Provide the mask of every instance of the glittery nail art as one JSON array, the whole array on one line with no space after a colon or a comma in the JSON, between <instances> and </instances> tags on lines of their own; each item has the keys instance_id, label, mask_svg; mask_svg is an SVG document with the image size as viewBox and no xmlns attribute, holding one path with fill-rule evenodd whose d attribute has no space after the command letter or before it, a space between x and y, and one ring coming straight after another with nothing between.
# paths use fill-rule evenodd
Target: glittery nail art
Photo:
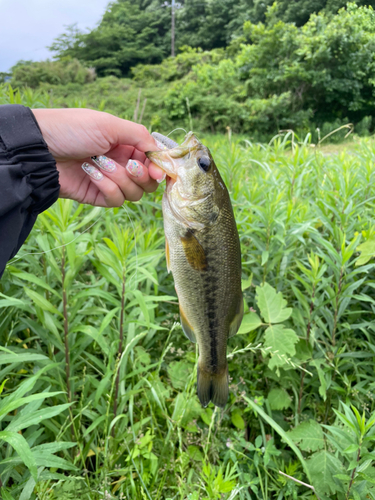
<instances>
[{"instance_id":1,"label":"glittery nail art","mask_svg":"<svg viewBox=\"0 0 375 500\"><path fill-rule=\"evenodd\" d=\"M95 156L91 157L91 158L97 166L105 171L110 172L111 172L115 171L116 167L114 161L107 157L103 155L99 156Z\"/></svg>"},{"instance_id":2,"label":"glittery nail art","mask_svg":"<svg viewBox=\"0 0 375 500\"><path fill-rule=\"evenodd\" d=\"M133 176L136 177L141 177L143 174L143 168L141 164L134 160L129 160L126 166L127 171Z\"/></svg>"},{"instance_id":3,"label":"glittery nail art","mask_svg":"<svg viewBox=\"0 0 375 500\"><path fill-rule=\"evenodd\" d=\"M103 179L103 173L101 172L95 167L86 162L82 164L82 168L89 176L98 181Z\"/></svg>"}]
</instances>

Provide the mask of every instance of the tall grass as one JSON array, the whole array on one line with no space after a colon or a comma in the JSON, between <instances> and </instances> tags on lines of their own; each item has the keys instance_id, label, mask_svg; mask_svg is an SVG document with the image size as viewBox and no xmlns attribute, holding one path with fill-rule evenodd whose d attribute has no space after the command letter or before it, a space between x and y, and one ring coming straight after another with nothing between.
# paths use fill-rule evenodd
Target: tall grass
<instances>
[{"instance_id":1,"label":"tall grass","mask_svg":"<svg viewBox=\"0 0 375 500\"><path fill-rule=\"evenodd\" d=\"M224 499L375 499L374 434L374 343L375 282L374 278L375 232L374 207L375 145L372 140L362 140L351 151L327 156L307 143L290 145L291 134L276 138L268 145L253 144L230 137L208 137L207 141L232 197L242 248L243 284L246 312L239 334L229 340L230 400L225 409L201 408L196 395L196 348L182 334L172 277L166 271L160 202L161 190L121 209L97 209L61 200L40 216L29 239L9 265L0 284L0 474L2 499L171 499L191 500Z\"/></svg>"}]
</instances>

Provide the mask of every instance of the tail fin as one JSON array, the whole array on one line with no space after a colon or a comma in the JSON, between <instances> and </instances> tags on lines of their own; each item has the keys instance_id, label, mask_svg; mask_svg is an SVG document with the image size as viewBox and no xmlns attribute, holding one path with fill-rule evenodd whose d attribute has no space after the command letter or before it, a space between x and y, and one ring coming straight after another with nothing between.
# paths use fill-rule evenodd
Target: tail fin
<instances>
[{"instance_id":1,"label":"tail fin","mask_svg":"<svg viewBox=\"0 0 375 500\"><path fill-rule=\"evenodd\" d=\"M229 392L228 381L228 367L220 374L210 373L204 370L200 370L198 365L197 382L197 387L198 397L203 407L206 407L211 400L215 406L224 407L227 401Z\"/></svg>"}]
</instances>

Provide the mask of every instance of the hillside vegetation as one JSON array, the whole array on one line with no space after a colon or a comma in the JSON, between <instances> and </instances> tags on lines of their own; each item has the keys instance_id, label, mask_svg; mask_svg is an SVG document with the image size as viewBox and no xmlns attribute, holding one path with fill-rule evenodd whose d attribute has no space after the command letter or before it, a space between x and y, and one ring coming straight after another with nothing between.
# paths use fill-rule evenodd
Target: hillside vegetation
<instances>
[{"instance_id":1,"label":"hillside vegetation","mask_svg":"<svg viewBox=\"0 0 375 500\"><path fill-rule=\"evenodd\" d=\"M319 128L326 133L344 124L353 123L359 135L365 135L373 130L375 66L375 16L373 8L350 3L336 13L331 4L327 3L321 12L311 14L304 24L293 17L291 7L285 10L283 2L270 6L266 12L256 14L256 8L230 2L205 2L204 12L193 14L204 8L187 1L182 9L176 11L177 20L176 39L180 51L175 58L167 57L169 49L168 31L170 11L154 2L130 2L123 0L111 4L97 28L85 35L72 29L58 38L52 46L58 59L54 62L27 63L22 61L13 68L11 83L14 89L28 87L48 92L53 106L87 106L108 111L130 119L141 120L149 129L171 130L178 126L202 131L225 132L229 125L236 133L245 133L254 140L268 140L281 129L293 129L302 136ZM297 2L313 9L318 7L310 2ZM223 36L219 41L209 38L213 34Z\"/></svg>"}]
</instances>

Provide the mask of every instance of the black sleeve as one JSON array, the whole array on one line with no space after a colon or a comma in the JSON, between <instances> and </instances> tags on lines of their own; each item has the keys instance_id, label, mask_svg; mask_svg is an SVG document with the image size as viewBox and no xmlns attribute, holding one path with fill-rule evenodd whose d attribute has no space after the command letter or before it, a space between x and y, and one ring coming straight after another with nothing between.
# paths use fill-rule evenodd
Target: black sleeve
<instances>
[{"instance_id":1,"label":"black sleeve","mask_svg":"<svg viewBox=\"0 0 375 500\"><path fill-rule=\"evenodd\" d=\"M48 149L34 116L30 109L20 105L0 105L0 278L4 271L7 261L15 255L29 234L39 213L43 212L57 200L59 193L58 173L55 161Z\"/></svg>"}]
</instances>

